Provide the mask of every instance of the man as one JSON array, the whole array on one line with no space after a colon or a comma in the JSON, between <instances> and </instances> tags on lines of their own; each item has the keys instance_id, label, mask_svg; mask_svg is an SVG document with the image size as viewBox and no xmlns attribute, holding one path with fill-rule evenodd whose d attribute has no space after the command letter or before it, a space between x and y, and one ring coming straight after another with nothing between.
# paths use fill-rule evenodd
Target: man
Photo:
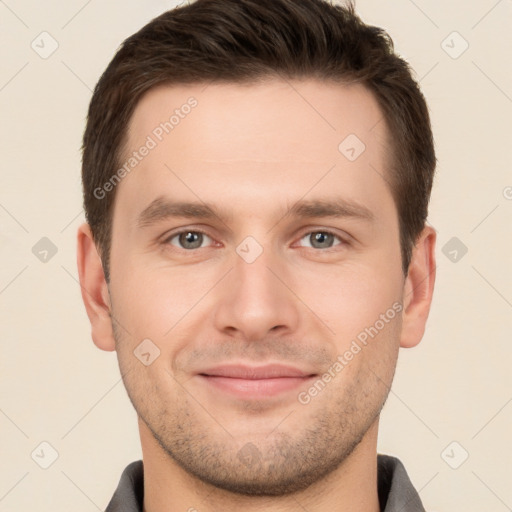
<instances>
[{"instance_id":1,"label":"man","mask_svg":"<svg viewBox=\"0 0 512 512\"><path fill-rule=\"evenodd\" d=\"M399 459L376 454L379 415L390 389L400 347L414 347L422 338L433 292L435 231L425 224L436 159L427 107L406 63L393 53L391 41L383 30L365 25L350 7L334 6L321 0L199 0L163 14L124 42L97 85L91 101L83 147L84 199L87 221L78 231L78 264L83 298L92 327L92 340L102 350L116 350L123 381L137 414L143 458L127 467L107 511L328 511L388 512L425 510Z\"/></svg>"}]
</instances>

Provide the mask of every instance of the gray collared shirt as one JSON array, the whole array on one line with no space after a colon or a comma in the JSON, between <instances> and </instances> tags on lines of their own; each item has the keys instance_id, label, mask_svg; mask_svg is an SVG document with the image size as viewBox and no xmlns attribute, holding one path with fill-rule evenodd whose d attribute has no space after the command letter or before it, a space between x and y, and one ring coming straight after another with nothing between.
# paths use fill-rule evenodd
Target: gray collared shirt
<instances>
[{"instance_id":1,"label":"gray collared shirt","mask_svg":"<svg viewBox=\"0 0 512 512\"><path fill-rule=\"evenodd\" d=\"M425 512L418 494L412 484L402 463L396 457L378 454L378 490L381 512ZM105 512L143 512L144 483L143 478L143 461L139 460L128 465L121 475L119 484Z\"/></svg>"}]
</instances>

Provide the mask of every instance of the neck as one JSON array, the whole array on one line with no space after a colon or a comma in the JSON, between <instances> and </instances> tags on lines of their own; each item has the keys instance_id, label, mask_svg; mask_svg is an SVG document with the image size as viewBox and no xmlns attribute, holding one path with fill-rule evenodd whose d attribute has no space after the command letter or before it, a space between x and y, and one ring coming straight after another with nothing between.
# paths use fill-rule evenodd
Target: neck
<instances>
[{"instance_id":1,"label":"neck","mask_svg":"<svg viewBox=\"0 0 512 512\"><path fill-rule=\"evenodd\" d=\"M143 421L139 417L139 425L144 465L144 512L172 512L176 511L203 512L242 510L246 512L284 512L302 510L321 512L347 512L355 510L359 512L380 512L377 488L377 441L378 419L371 426L360 443L341 465L325 477L302 491L278 497L245 496L234 494L201 481L181 468L162 448L155 439Z\"/></svg>"}]
</instances>

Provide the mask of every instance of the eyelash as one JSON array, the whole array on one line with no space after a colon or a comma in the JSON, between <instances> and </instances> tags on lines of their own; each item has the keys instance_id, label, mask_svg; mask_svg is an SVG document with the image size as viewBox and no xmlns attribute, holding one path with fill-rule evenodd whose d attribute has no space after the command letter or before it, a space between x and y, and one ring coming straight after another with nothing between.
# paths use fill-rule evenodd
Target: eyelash
<instances>
[{"instance_id":1,"label":"eyelash","mask_svg":"<svg viewBox=\"0 0 512 512\"><path fill-rule=\"evenodd\" d=\"M320 233L328 235L331 235L339 241L340 243L324 249L320 249L312 247L305 247L320 252L328 252L334 250L339 245L348 245L349 242L334 232L327 229L314 229L304 233L300 236L299 241L303 239L307 236L316 233ZM200 229L186 229L174 233L165 238L163 243L166 245L173 245L170 241L184 233L197 233L207 237L214 241L212 237L210 236L204 231ZM193 252L206 247L201 247L193 249L187 249L177 246L173 246L179 249L188 252Z\"/></svg>"}]
</instances>

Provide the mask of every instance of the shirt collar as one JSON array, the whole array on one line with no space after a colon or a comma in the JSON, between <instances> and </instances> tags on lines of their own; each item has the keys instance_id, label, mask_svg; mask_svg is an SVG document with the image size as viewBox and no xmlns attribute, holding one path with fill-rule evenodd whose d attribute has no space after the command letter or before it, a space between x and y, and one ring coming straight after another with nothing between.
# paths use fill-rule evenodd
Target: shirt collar
<instances>
[{"instance_id":1,"label":"shirt collar","mask_svg":"<svg viewBox=\"0 0 512 512\"><path fill-rule=\"evenodd\" d=\"M401 461L394 457L379 454L377 459L378 465L378 490L381 512L425 512L418 494L413 486ZM128 465L122 473L118 486L105 512L143 512L144 481L143 474L143 460L138 460Z\"/></svg>"},{"instance_id":2,"label":"shirt collar","mask_svg":"<svg viewBox=\"0 0 512 512\"><path fill-rule=\"evenodd\" d=\"M401 461L395 457L378 454L378 488L380 507L383 512L425 512L419 496L412 483Z\"/></svg>"}]
</instances>

